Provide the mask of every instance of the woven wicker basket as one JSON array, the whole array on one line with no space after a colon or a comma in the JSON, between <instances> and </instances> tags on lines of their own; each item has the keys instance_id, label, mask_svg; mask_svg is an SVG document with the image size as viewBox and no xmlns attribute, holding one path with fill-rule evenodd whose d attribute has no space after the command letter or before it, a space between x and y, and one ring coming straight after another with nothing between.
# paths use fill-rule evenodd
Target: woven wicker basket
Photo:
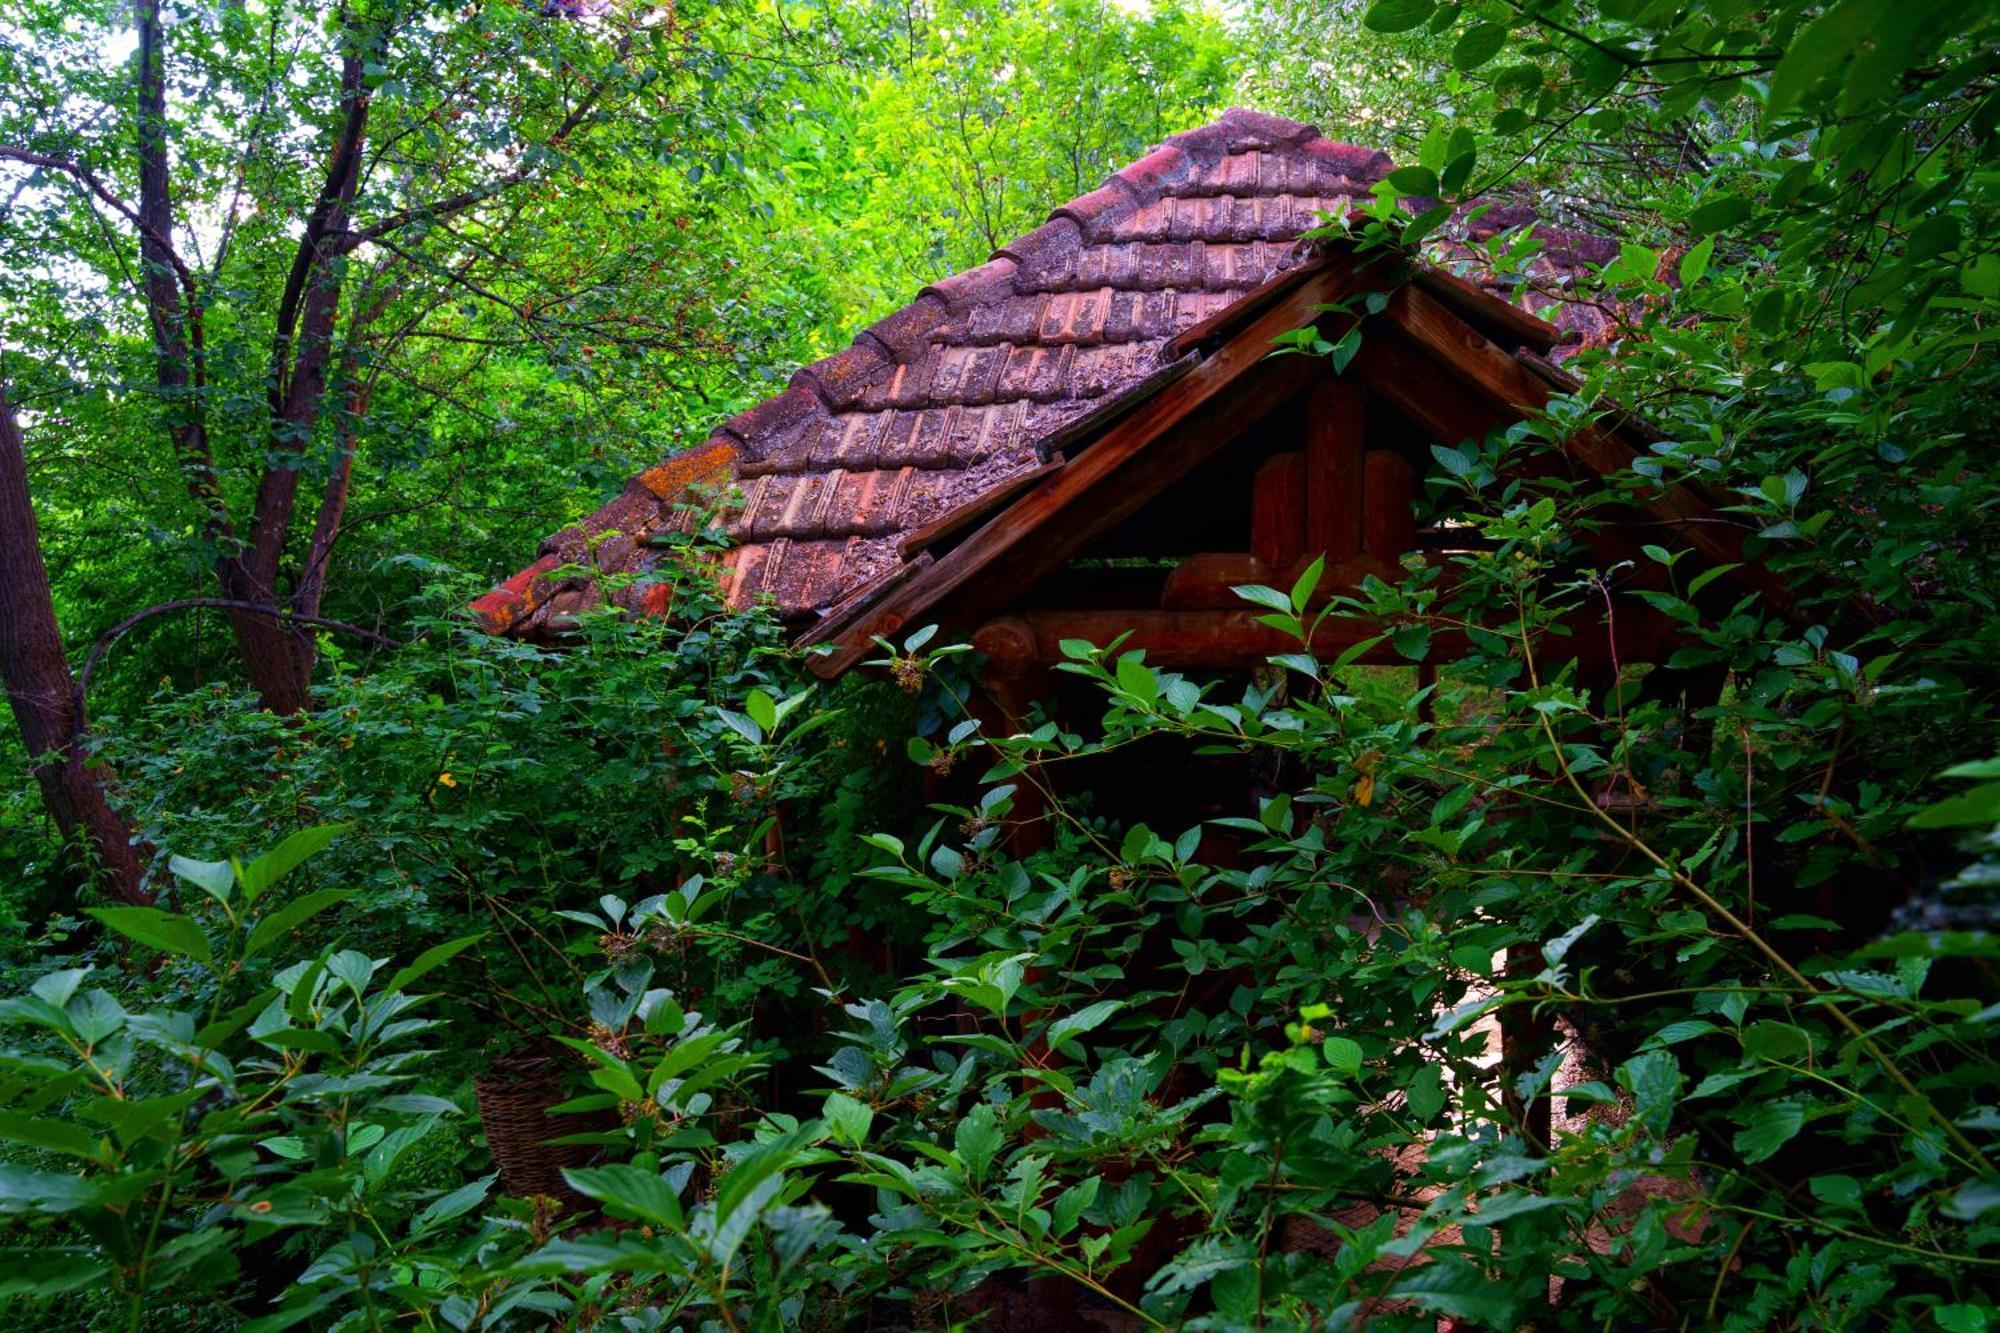
<instances>
[{"instance_id":1,"label":"woven wicker basket","mask_svg":"<svg viewBox=\"0 0 2000 1333\"><path fill-rule=\"evenodd\" d=\"M564 1085L562 1060L544 1051L529 1050L501 1056L474 1082L476 1101L491 1156L499 1169L502 1191L516 1197L550 1196L570 1209L595 1206L568 1186L561 1174L562 1168L586 1166L598 1152L593 1145L552 1143L548 1140L607 1129L617 1122L607 1114L550 1114L548 1110L571 1096Z\"/></svg>"}]
</instances>

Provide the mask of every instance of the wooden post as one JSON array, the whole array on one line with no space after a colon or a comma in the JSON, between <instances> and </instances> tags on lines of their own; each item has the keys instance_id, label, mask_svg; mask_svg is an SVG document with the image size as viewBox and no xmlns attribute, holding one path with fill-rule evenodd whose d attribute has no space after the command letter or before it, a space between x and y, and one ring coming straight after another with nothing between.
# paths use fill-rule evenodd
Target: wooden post
<instances>
[{"instance_id":1,"label":"wooden post","mask_svg":"<svg viewBox=\"0 0 2000 1333\"><path fill-rule=\"evenodd\" d=\"M1415 530L1412 508L1416 484L1414 468L1398 454L1387 450L1369 450L1364 457L1364 504L1362 518L1362 547L1368 556L1394 565L1414 546Z\"/></svg>"},{"instance_id":2,"label":"wooden post","mask_svg":"<svg viewBox=\"0 0 2000 1333\"><path fill-rule=\"evenodd\" d=\"M1502 1008L1499 1015L1502 1047L1502 1106L1519 1121L1533 1149L1546 1151L1552 1142L1552 1100L1547 1089L1526 1103L1515 1092L1516 1079L1530 1072L1556 1045L1557 1035L1552 1023L1528 1006L1512 1005ZM1530 941L1510 945L1506 951L1506 973L1510 979L1525 979L1539 975L1545 964L1539 945Z\"/></svg>"},{"instance_id":3,"label":"wooden post","mask_svg":"<svg viewBox=\"0 0 2000 1333\"><path fill-rule=\"evenodd\" d=\"M1364 462L1365 398L1358 384L1326 380L1313 386L1306 397L1306 528L1304 553L1308 558L1324 554L1329 565L1350 559L1362 551L1365 485Z\"/></svg>"},{"instance_id":4,"label":"wooden post","mask_svg":"<svg viewBox=\"0 0 2000 1333\"><path fill-rule=\"evenodd\" d=\"M1251 554L1274 570L1286 570L1305 552L1306 480L1307 461L1304 454L1296 451L1278 455L1265 462L1252 479Z\"/></svg>"},{"instance_id":5,"label":"wooden post","mask_svg":"<svg viewBox=\"0 0 2000 1333\"><path fill-rule=\"evenodd\" d=\"M984 693L998 709L1005 726L1016 730L1037 699L1047 694L1054 676L1039 654L1036 634L1024 619L1009 616L986 623L973 634L972 644L988 660L980 682ZM1030 766L1016 779L1012 815L1005 832L1005 844L1010 855L1022 859L1051 842L1043 785L1048 781L1046 771Z\"/></svg>"}]
</instances>

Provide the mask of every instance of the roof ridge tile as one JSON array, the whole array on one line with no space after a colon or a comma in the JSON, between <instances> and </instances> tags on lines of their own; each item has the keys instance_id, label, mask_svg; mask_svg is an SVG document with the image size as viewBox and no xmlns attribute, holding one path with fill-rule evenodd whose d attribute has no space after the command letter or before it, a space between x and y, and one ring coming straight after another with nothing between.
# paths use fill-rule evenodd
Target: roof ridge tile
<instances>
[{"instance_id":1,"label":"roof ridge tile","mask_svg":"<svg viewBox=\"0 0 2000 1333\"><path fill-rule=\"evenodd\" d=\"M799 368L789 381L792 387L803 385L816 395L830 410L839 410L864 390L873 377L891 363L887 353L872 337L866 344L857 339L847 347L819 361Z\"/></svg>"},{"instance_id":2,"label":"roof ridge tile","mask_svg":"<svg viewBox=\"0 0 2000 1333\"><path fill-rule=\"evenodd\" d=\"M786 435L812 415L826 410L818 395L807 386L795 382L780 393L734 416L720 426L717 433L728 435L753 456L761 455L779 442L776 437Z\"/></svg>"},{"instance_id":3,"label":"roof ridge tile","mask_svg":"<svg viewBox=\"0 0 2000 1333\"><path fill-rule=\"evenodd\" d=\"M1169 185L1186 178L1201 155L1197 152L1192 153L1180 142L1188 136L1175 136L1137 161L1115 172L1107 183L1119 185L1130 192L1136 201L1144 202L1156 197Z\"/></svg>"},{"instance_id":4,"label":"roof ridge tile","mask_svg":"<svg viewBox=\"0 0 2000 1333\"><path fill-rule=\"evenodd\" d=\"M1019 259L1010 246L997 251L987 262L926 285L921 293L939 297L954 316L961 315L979 303L1012 292Z\"/></svg>"},{"instance_id":5,"label":"roof ridge tile","mask_svg":"<svg viewBox=\"0 0 2000 1333\"><path fill-rule=\"evenodd\" d=\"M994 260L1009 260L1017 267L1010 277L1018 277L1018 271L1046 261L1051 250L1073 250L1084 242L1084 229L1077 219L1059 210L1038 227L1006 243L994 252Z\"/></svg>"},{"instance_id":6,"label":"roof ridge tile","mask_svg":"<svg viewBox=\"0 0 2000 1333\"><path fill-rule=\"evenodd\" d=\"M872 324L862 332L885 348L893 361L900 366L916 360L928 350L930 334L951 316L950 303L941 292L927 286L913 300Z\"/></svg>"},{"instance_id":7,"label":"roof ridge tile","mask_svg":"<svg viewBox=\"0 0 2000 1333\"><path fill-rule=\"evenodd\" d=\"M1136 210L1144 201L1135 197L1130 188L1119 189L1112 182L1118 178L1113 177L1097 189L1052 210L1050 219L1067 218L1075 222L1088 239L1101 239L1109 224L1125 214Z\"/></svg>"}]
</instances>

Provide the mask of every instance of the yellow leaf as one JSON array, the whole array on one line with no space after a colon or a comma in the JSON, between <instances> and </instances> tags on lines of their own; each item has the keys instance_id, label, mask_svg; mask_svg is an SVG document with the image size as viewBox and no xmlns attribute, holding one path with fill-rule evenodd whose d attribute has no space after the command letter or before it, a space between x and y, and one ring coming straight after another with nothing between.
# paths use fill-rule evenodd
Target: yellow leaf
<instances>
[{"instance_id":1,"label":"yellow leaf","mask_svg":"<svg viewBox=\"0 0 2000 1333\"><path fill-rule=\"evenodd\" d=\"M437 781L438 785L455 788L458 784L450 772L443 772L438 776Z\"/></svg>"},{"instance_id":2,"label":"yellow leaf","mask_svg":"<svg viewBox=\"0 0 2000 1333\"><path fill-rule=\"evenodd\" d=\"M1374 792L1375 782L1373 774L1364 772L1355 783L1352 792L1352 799L1356 805L1365 808L1371 805Z\"/></svg>"}]
</instances>

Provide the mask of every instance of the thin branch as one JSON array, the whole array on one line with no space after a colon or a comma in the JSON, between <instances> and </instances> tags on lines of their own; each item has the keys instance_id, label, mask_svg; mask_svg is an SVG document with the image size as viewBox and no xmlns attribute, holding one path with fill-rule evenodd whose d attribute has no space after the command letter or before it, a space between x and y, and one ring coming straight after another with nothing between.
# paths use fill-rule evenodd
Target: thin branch
<instances>
[{"instance_id":1,"label":"thin branch","mask_svg":"<svg viewBox=\"0 0 2000 1333\"><path fill-rule=\"evenodd\" d=\"M169 237L161 234L136 210L113 193L98 176L82 164L72 160L0 143L0 159L62 172L70 176L89 193L134 226L141 236L156 245L175 272L190 299L195 291L195 278L179 256Z\"/></svg>"},{"instance_id":2,"label":"thin branch","mask_svg":"<svg viewBox=\"0 0 2000 1333\"><path fill-rule=\"evenodd\" d=\"M400 649L408 645L373 631L346 622L292 612L286 609L237 599L200 597L174 600L147 607L127 617L102 634L93 645L78 676L76 688L78 736L87 726L85 708L88 687L97 666L113 645L129 631L148 620L166 614L197 608L212 608L268 617L284 622L317 627L359 638L385 648Z\"/></svg>"}]
</instances>

